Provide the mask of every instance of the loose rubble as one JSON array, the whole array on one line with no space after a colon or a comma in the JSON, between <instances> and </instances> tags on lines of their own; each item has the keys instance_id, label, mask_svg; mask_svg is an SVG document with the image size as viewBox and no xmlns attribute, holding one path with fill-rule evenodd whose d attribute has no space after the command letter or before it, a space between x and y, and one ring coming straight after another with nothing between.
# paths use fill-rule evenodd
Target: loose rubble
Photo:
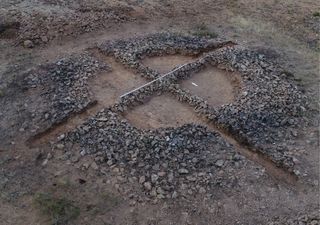
<instances>
[{"instance_id":1,"label":"loose rubble","mask_svg":"<svg viewBox=\"0 0 320 225\"><path fill-rule=\"evenodd\" d=\"M20 1L6 5L2 8L1 15L1 19L4 18L3 24L15 24L15 34L12 38L23 44L25 40L32 41L34 45L45 44L54 39L65 36L75 36L97 30L105 27L111 23L120 23L124 21L128 21L130 17L128 14L133 10L129 7L121 6L113 6L109 2L101 1L82 2L71 0L73 1L50 1L43 0L39 1L32 1L32 3L26 1ZM0 35L1 33L1 22L0 20ZM32 8L27 5L32 4Z\"/></svg>"},{"instance_id":2,"label":"loose rubble","mask_svg":"<svg viewBox=\"0 0 320 225\"><path fill-rule=\"evenodd\" d=\"M242 143L249 146L252 150L260 152L271 158L277 165L293 171L294 164L288 148L278 144L283 139L289 139L293 136L289 128L296 128L302 121L302 115L307 109L307 100L285 71L279 66L266 60L264 56L240 46L227 47L232 43L224 40L211 40L200 38L163 33L140 38L103 43L99 48L102 52L108 55L112 55L120 61L145 77L151 79L159 77L159 73L143 65L141 61L142 57L170 54L177 54L196 55L200 52L213 51L196 61L176 71L172 75L134 93L122 99L123 105L129 105L136 101L141 101L152 93L161 90L169 91L175 95L178 100L187 102L199 113L232 135ZM212 108L200 96L196 96L174 84L178 79L184 79L202 69L209 66L218 66L228 71L240 73L242 84L241 91L233 103L224 105L218 108Z\"/></svg>"},{"instance_id":3,"label":"loose rubble","mask_svg":"<svg viewBox=\"0 0 320 225\"><path fill-rule=\"evenodd\" d=\"M318 225L320 224L320 220L319 211L313 211L315 212L310 212L306 214L299 215L293 219L291 215L289 218L283 217L279 218L275 218L273 221L268 223L268 225Z\"/></svg>"},{"instance_id":4,"label":"loose rubble","mask_svg":"<svg viewBox=\"0 0 320 225\"><path fill-rule=\"evenodd\" d=\"M153 131L149 130L140 130L130 125L127 121L122 119L118 114L109 110L104 110L69 134L64 141L66 144L66 151L73 151L72 143L79 143L82 150L83 154L95 155L102 167L107 166L102 173L112 173L112 171L124 171L118 175L123 176L125 180L136 180L149 197L164 198L175 198L177 194L184 196L194 193L205 193L207 189L221 187L226 187L231 188L238 185L237 170L244 166L248 161L234 150L232 146L225 141L219 134L210 132L206 128L199 125L192 124L188 124L178 128L157 129Z\"/></svg>"},{"instance_id":5,"label":"loose rubble","mask_svg":"<svg viewBox=\"0 0 320 225\"><path fill-rule=\"evenodd\" d=\"M41 132L51 127L64 121L73 114L78 113L84 110L89 106L95 103L94 97L88 88L87 80L100 70L106 70L109 68L106 64L98 62L98 61L87 54L83 54L79 56L71 56L68 58L61 59L54 63L41 66L31 71L27 72L26 77L21 85L25 92L35 90L39 90L40 100L38 97L35 103L28 105L37 106L31 110L33 119L32 124L41 128L37 132Z\"/></svg>"}]
</instances>

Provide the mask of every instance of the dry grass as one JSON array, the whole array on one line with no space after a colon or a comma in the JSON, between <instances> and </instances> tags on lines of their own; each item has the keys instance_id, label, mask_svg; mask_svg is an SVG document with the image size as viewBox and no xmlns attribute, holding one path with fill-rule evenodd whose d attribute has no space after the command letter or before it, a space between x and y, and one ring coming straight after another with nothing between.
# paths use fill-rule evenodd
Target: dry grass
<instances>
[{"instance_id":1,"label":"dry grass","mask_svg":"<svg viewBox=\"0 0 320 225\"><path fill-rule=\"evenodd\" d=\"M194 30L190 32L192 33L191 34L196 36L203 37L216 38L218 35L213 31L206 25L205 24L201 24L197 26L196 26Z\"/></svg>"},{"instance_id":2,"label":"dry grass","mask_svg":"<svg viewBox=\"0 0 320 225\"><path fill-rule=\"evenodd\" d=\"M74 205L73 202L65 198L57 198L47 193L38 193L34 198L34 202L36 206L40 211L43 214L48 217L49 217L51 224L55 225L59 225L66 224L70 221L76 219L80 214L80 208Z\"/></svg>"}]
</instances>

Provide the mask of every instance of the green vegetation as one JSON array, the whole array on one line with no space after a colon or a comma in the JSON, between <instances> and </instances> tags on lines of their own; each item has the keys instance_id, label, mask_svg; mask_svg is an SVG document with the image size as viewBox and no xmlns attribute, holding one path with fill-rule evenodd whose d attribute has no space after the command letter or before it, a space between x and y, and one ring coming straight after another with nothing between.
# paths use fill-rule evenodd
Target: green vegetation
<instances>
[{"instance_id":1,"label":"green vegetation","mask_svg":"<svg viewBox=\"0 0 320 225\"><path fill-rule=\"evenodd\" d=\"M104 209L110 210L114 207L118 206L120 203L121 202L119 197L114 195L110 193L103 193L101 196L101 198L102 202L101 202Z\"/></svg>"},{"instance_id":2,"label":"green vegetation","mask_svg":"<svg viewBox=\"0 0 320 225\"><path fill-rule=\"evenodd\" d=\"M35 205L39 208L42 213L49 217L53 225L59 225L66 224L70 221L75 219L79 216L80 212L80 211L79 207L73 205L73 204L70 200L63 198L58 198L54 197L50 194L44 193L40 193L35 195L34 201Z\"/></svg>"},{"instance_id":3,"label":"green vegetation","mask_svg":"<svg viewBox=\"0 0 320 225\"><path fill-rule=\"evenodd\" d=\"M319 12L314 12L313 15L315 17L320 17L320 12L318 11Z\"/></svg>"},{"instance_id":4,"label":"green vegetation","mask_svg":"<svg viewBox=\"0 0 320 225\"><path fill-rule=\"evenodd\" d=\"M192 33L192 34L196 36L203 37L216 38L218 35L214 32L209 29L207 25L203 24L202 24L198 26L197 26Z\"/></svg>"},{"instance_id":5,"label":"green vegetation","mask_svg":"<svg viewBox=\"0 0 320 225\"><path fill-rule=\"evenodd\" d=\"M98 201L94 203L94 202L91 203L86 205L86 210L91 212L92 215L95 215L107 212L114 209L116 207L121 203L121 198L112 194L113 193L101 193Z\"/></svg>"}]
</instances>

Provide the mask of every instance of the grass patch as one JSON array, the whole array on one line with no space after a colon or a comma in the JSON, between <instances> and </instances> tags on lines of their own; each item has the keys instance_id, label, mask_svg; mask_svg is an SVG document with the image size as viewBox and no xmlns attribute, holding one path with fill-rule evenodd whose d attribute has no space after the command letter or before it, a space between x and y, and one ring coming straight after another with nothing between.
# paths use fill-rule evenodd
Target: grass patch
<instances>
[{"instance_id":1,"label":"grass patch","mask_svg":"<svg viewBox=\"0 0 320 225\"><path fill-rule=\"evenodd\" d=\"M112 194L108 193L103 193L101 196L103 200L103 202L104 202L111 208L116 206L120 204L120 200L119 197L116 196Z\"/></svg>"},{"instance_id":2,"label":"grass patch","mask_svg":"<svg viewBox=\"0 0 320 225\"><path fill-rule=\"evenodd\" d=\"M311 15L313 15L313 17L320 17L320 12L318 11L319 12L315 12Z\"/></svg>"},{"instance_id":3,"label":"grass patch","mask_svg":"<svg viewBox=\"0 0 320 225\"><path fill-rule=\"evenodd\" d=\"M4 97L5 93L4 95L4 91L0 90L0 97Z\"/></svg>"},{"instance_id":4,"label":"grass patch","mask_svg":"<svg viewBox=\"0 0 320 225\"><path fill-rule=\"evenodd\" d=\"M209 29L207 25L203 24L199 25L194 29L195 30L191 32L191 34L199 37L204 37L215 38L219 36L214 32Z\"/></svg>"},{"instance_id":5,"label":"grass patch","mask_svg":"<svg viewBox=\"0 0 320 225\"><path fill-rule=\"evenodd\" d=\"M101 193L100 196L99 200L95 203L89 204L86 206L86 210L91 212L91 214L95 216L95 215L107 212L114 209L116 207L121 203L121 199L120 197L107 192L108 193Z\"/></svg>"},{"instance_id":6,"label":"grass patch","mask_svg":"<svg viewBox=\"0 0 320 225\"><path fill-rule=\"evenodd\" d=\"M39 208L42 213L50 218L52 224L55 225L59 225L66 224L70 221L75 219L79 216L80 212L80 208L76 206L74 206L72 202L70 200L63 198L58 198L54 197L50 194L44 193L40 193L35 195L34 201L35 205Z\"/></svg>"}]
</instances>

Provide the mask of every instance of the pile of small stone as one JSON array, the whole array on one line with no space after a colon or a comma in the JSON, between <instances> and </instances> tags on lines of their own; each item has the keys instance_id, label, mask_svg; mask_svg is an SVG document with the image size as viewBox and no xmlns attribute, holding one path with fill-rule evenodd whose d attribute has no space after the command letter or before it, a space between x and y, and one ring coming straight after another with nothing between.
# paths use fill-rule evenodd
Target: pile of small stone
<instances>
[{"instance_id":1,"label":"pile of small stone","mask_svg":"<svg viewBox=\"0 0 320 225\"><path fill-rule=\"evenodd\" d=\"M71 115L82 111L95 102L95 100L88 88L88 78L92 77L97 71L109 69L107 65L100 62L87 54L84 54L76 56L71 56L67 58L63 58L53 63L40 66L34 70L27 72L26 77L22 85L25 91L29 91L36 90L41 97L35 100L39 103L33 112L33 122L41 127L41 129L46 129L65 120Z\"/></svg>"},{"instance_id":2,"label":"pile of small stone","mask_svg":"<svg viewBox=\"0 0 320 225\"><path fill-rule=\"evenodd\" d=\"M222 187L223 188L231 188L237 186L238 182L242 178L237 177L237 173L248 162L244 158L234 151L233 147L229 144L217 133L209 132L206 128L199 125L191 124L187 124L178 128L165 128L152 131L148 130L140 130L132 126L125 120L124 120L116 113L106 109L95 116L64 137L63 142L66 151L72 151L72 147L74 143L79 143L81 150L81 155L91 154L98 155L97 160L101 166L107 166L109 171L123 171L122 175L124 180L133 180L138 183L147 195L147 196L159 198L175 198L179 195L183 196L197 194L203 194L212 188ZM107 173L104 169L103 173Z\"/></svg>"},{"instance_id":3,"label":"pile of small stone","mask_svg":"<svg viewBox=\"0 0 320 225\"><path fill-rule=\"evenodd\" d=\"M293 170L294 165L290 150L279 143L286 139L293 139L291 130L296 128L302 121L302 115L307 109L307 102L306 98L282 68L270 62L262 55L239 46L226 47L231 43L220 40L212 40L196 37L184 36L168 33L162 33L143 37L107 42L99 47L102 52L108 55L112 55L125 65L135 70L143 76L152 79L159 77L160 73L143 65L141 59L147 56L170 54L177 54L196 55L204 51L216 50L191 63L177 70L167 77L124 98L122 102L125 106L136 101L141 102L146 97L157 91L169 91L176 95L178 100L187 102L195 108L197 112L203 115L225 131L230 133L241 142L251 147L253 151L258 151L266 155L280 166ZM211 108L201 96L196 96L174 84L181 79L185 79L206 67L218 66L228 71L238 72L242 81L241 91L234 102L217 108Z\"/></svg>"},{"instance_id":4,"label":"pile of small stone","mask_svg":"<svg viewBox=\"0 0 320 225\"><path fill-rule=\"evenodd\" d=\"M320 223L320 216L319 211L316 211L301 215L300 215L295 218L285 218L287 217L277 218L273 220L274 221L268 223L268 225L319 225Z\"/></svg>"},{"instance_id":5,"label":"pile of small stone","mask_svg":"<svg viewBox=\"0 0 320 225\"><path fill-rule=\"evenodd\" d=\"M122 62L125 66L129 67L148 79L154 79L160 76L159 72L142 64L141 60L146 57L175 54L190 55L197 55L201 53L214 50L222 47L226 45L232 44L232 42L221 39L209 39L186 35L176 35L178 34L163 32L165 33L158 33L143 37L137 37L124 40L107 41L99 46L100 51L105 54L115 57L118 61Z\"/></svg>"},{"instance_id":6,"label":"pile of small stone","mask_svg":"<svg viewBox=\"0 0 320 225\"><path fill-rule=\"evenodd\" d=\"M222 64L229 70L239 72L243 83L241 93L233 103L220 107L212 119L216 123L235 136L245 144L251 146L253 150L257 150L268 156L280 166L292 169L294 165L293 161L290 155L290 150L283 146L278 144L283 140L293 138L291 130L296 128L303 123L303 115L307 107L307 98L295 84L286 74L284 70L278 66L266 60L264 56L244 48L240 47L217 50L209 55L215 63Z\"/></svg>"},{"instance_id":7,"label":"pile of small stone","mask_svg":"<svg viewBox=\"0 0 320 225\"><path fill-rule=\"evenodd\" d=\"M16 34L17 41L24 43L24 47L28 47L27 43L32 43L32 46L38 44L47 43L56 38L64 36L76 36L80 34L90 32L104 27L111 22L114 23L118 23L129 20L128 12L132 10L128 7L120 6L116 7L112 6L108 2L104 1L49 1L43 0L41 1L32 1L32 3L25 1L20 1L19 3L11 4L2 8L1 15L5 22L8 20L19 24Z\"/></svg>"}]
</instances>

